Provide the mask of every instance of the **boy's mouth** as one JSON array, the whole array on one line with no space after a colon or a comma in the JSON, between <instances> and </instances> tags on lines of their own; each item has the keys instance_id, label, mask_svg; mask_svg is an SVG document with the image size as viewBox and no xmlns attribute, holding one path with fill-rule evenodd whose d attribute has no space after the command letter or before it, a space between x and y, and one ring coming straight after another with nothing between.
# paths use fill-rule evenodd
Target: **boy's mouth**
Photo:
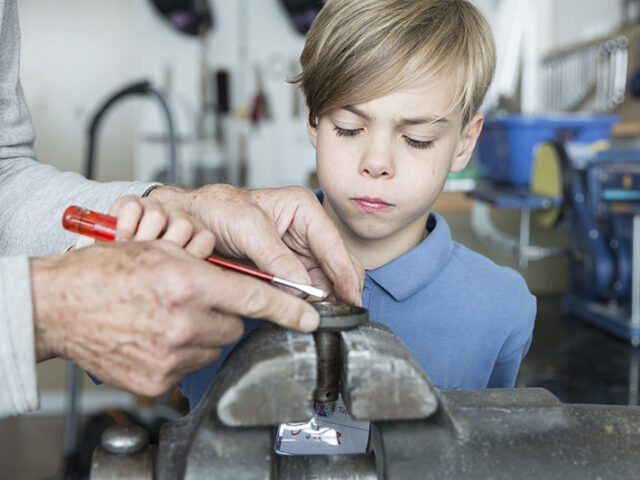
<instances>
[{"instance_id":1,"label":"boy's mouth","mask_svg":"<svg viewBox=\"0 0 640 480\"><path fill-rule=\"evenodd\" d=\"M381 199L377 198L365 197L359 197L357 198L353 198L351 199L358 207L366 212L376 212L383 211L391 209L394 205L386 202Z\"/></svg>"}]
</instances>

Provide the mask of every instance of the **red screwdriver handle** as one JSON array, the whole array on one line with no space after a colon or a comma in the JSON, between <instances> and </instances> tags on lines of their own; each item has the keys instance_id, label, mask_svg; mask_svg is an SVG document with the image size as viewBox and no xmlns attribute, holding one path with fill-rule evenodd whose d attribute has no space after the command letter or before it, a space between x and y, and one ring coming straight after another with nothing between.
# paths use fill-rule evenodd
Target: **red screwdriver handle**
<instances>
[{"instance_id":1,"label":"red screwdriver handle","mask_svg":"<svg viewBox=\"0 0 640 480\"><path fill-rule=\"evenodd\" d=\"M111 216L92 211L78 206L70 206L65 211L63 216L62 223L64 228L75 233L81 234L102 241L111 241L115 240L117 220L116 217Z\"/></svg>"},{"instance_id":2,"label":"red screwdriver handle","mask_svg":"<svg viewBox=\"0 0 640 480\"><path fill-rule=\"evenodd\" d=\"M64 213L62 223L64 228L75 233L81 234L102 241L115 241L117 218L109 215L103 214L84 208L76 206L69 206ZM211 263L270 282L273 280L274 276L256 269L233 262L210 256L205 259Z\"/></svg>"}]
</instances>

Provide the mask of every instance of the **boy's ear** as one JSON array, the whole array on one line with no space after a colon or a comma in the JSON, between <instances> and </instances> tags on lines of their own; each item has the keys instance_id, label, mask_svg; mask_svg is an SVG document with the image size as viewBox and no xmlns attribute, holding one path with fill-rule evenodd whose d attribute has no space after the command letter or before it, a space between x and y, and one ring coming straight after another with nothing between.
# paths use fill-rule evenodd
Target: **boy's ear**
<instances>
[{"instance_id":1,"label":"boy's ear","mask_svg":"<svg viewBox=\"0 0 640 480\"><path fill-rule=\"evenodd\" d=\"M464 128L462 132L458 149L451 166L450 172L456 173L462 170L468 163L470 159L483 125L484 117L482 113L478 112L472 117Z\"/></svg>"},{"instance_id":2,"label":"boy's ear","mask_svg":"<svg viewBox=\"0 0 640 480\"><path fill-rule=\"evenodd\" d=\"M317 144L317 138L318 132L316 127L311 126L309 119L309 108L305 98L305 109L307 128L308 137L313 147L316 148Z\"/></svg>"}]
</instances>

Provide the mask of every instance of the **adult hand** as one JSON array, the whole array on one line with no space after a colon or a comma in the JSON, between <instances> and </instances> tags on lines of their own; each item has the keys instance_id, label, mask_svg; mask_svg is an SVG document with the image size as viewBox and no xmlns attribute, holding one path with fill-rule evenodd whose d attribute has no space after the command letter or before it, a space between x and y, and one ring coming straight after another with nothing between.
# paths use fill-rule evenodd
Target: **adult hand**
<instances>
[{"instance_id":1,"label":"adult hand","mask_svg":"<svg viewBox=\"0 0 640 480\"><path fill-rule=\"evenodd\" d=\"M303 283L311 283L335 294L340 299L351 304L360 305L364 271L355 258L350 255L337 230L325 213L314 194L308 190L298 187L270 189L243 190L227 185L208 185L197 190L189 191L167 186L154 189L149 195L161 201L174 200L180 202L191 215L201 218L216 237L216 250L226 256L251 259L260 269L280 277Z\"/></svg>"},{"instance_id":2,"label":"adult hand","mask_svg":"<svg viewBox=\"0 0 640 480\"><path fill-rule=\"evenodd\" d=\"M31 259L32 287L37 361L58 356L70 359L104 381L140 394L155 396L172 386L188 373L212 362L219 356L221 346L232 343L242 335L243 325L239 315L267 319L286 327L309 331L317 328L318 314L309 303L258 280L219 268L194 257L170 242L156 240L151 242L99 243L91 247L61 254Z\"/></svg>"}]
</instances>

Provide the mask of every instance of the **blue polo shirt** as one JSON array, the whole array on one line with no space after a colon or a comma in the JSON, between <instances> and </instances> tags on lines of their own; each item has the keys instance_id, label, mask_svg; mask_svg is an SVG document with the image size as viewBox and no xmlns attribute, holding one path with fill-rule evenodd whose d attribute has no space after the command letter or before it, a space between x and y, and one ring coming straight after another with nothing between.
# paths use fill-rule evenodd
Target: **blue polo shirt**
<instances>
[{"instance_id":1,"label":"blue polo shirt","mask_svg":"<svg viewBox=\"0 0 640 480\"><path fill-rule=\"evenodd\" d=\"M513 387L519 366L530 345L536 310L536 299L529 291L521 275L509 268L499 266L487 258L453 241L446 220L432 212L425 227L431 232L419 245L397 258L380 267L366 272L362 302L369 311L370 320L387 325L405 343L420 362L436 387L469 389ZM193 408L199 402L222 362L233 346L225 347L219 360L187 376L179 386ZM245 336L264 321L245 319Z\"/></svg>"}]
</instances>

